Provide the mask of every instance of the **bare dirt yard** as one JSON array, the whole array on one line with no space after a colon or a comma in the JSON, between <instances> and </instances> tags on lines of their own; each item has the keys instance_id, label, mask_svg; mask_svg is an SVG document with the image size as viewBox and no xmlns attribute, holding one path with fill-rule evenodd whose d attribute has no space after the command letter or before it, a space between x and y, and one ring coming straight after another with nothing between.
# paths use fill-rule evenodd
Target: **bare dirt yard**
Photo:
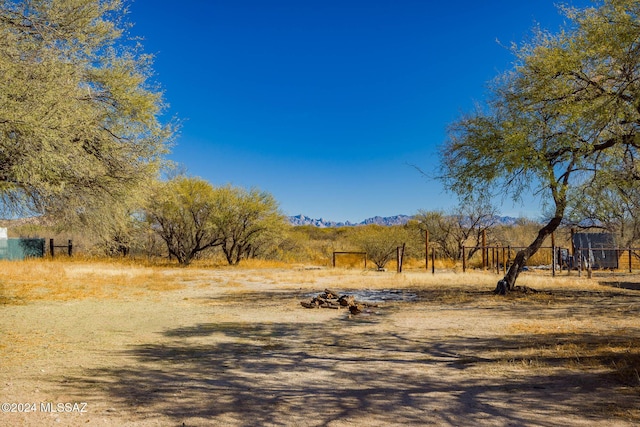
<instances>
[{"instance_id":1,"label":"bare dirt yard","mask_svg":"<svg viewBox=\"0 0 640 427\"><path fill-rule=\"evenodd\" d=\"M374 426L405 425L544 426L639 425L640 413L640 279L622 274L590 279L575 276L551 278L545 273L524 273L519 283L537 289L538 293L495 296L492 291L498 276L487 273L384 273L342 269L157 267L121 263L44 261L4 262L0 266L0 426ZM375 299L386 300L360 314L350 316L348 310L304 309L300 303L327 288L344 293L367 290Z\"/></svg>"}]
</instances>

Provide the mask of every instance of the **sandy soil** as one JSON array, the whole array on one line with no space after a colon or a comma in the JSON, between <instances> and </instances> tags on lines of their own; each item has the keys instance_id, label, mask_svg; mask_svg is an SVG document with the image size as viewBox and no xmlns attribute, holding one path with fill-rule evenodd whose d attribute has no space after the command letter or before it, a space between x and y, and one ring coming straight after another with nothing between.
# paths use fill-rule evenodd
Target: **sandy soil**
<instances>
[{"instance_id":1,"label":"sandy soil","mask_svg":"<svg viewBox=\"0 0 640 427\"><path fill-rule=\"evenodd\" d=\"M0 400L3 404L0 426L337 426L364 425L586 426L595 425L633 426L640 422L640 376L631 362L640 358L640 291L602 286L560 288L534 295L494 296L486 285L449 286L447 275L435 282L426 274L363 273L355 271L191 270L185 278L177 268L161 273L175 276L180 285L172 289L122 288L110 296L25 300L0 303ZM326 286L346 293L351 289L403 289L418 300L388 302L352 318L345 310L304 309L298 303L311 293L322 291ZM87 274L91 266L69 266L78 274ZM124 274L106 270L100 275Z\"/></svg>"}]
</instances>

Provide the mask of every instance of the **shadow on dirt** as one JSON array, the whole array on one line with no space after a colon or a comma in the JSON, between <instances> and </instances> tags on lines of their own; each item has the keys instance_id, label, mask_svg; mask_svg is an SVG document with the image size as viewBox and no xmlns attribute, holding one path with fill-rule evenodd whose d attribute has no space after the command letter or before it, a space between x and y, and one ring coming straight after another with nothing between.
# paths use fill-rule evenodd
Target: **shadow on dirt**
<instances>
[{"instance_id":1,"label":"shadow on dirt","mask_svg":"<svg viewBox=\"0 0 640 427\"><path fill-rule=\"evenodd\" d=\"M595 369L568 369L577 364L576 353L558 348L600 348L613 340L596 334L510 335L506 337L452 337L444 341L398 327L376 328L378 322L385 322L392 310L362 322L341 318L319 323L291 322L276 323L212 322L165 330L157 342L140 344L119 355L121 365L85 371L82 377L65 379L75 392L106 397L120 410L136 413L141 419L168 418L178 425L208 421L246 426L265 425L309 425L326 426L338 421L357 423L361 418L379 424L404 425L524 425L557 426L555 415L574 414L582 422L598 424L610 418L612 406L620 414L640 406L637 384L632 384L632 393L621 399L621 390L628 385L615 376L610 367L620 362L620 353L604 350L580 360L580 364ZM630 346L624 357L640 358L640 348ZM637 344L640 330L632 333ZM258 294L247 298L259 300ZM527 369L534 362L537 369ZM530 356L535 349L539 356Z\"/></svg>"},{"instance_id":2,"label":"shadow on dirt","mask_svg":"<svg viewBox=\"0 0 640 427\"><path fill-rule=\"evenodd\" d=\"M600 284L605 286L617 288L621 288L631 290L640 291L640 282L622 281L601 281Z\"/></svg>"}]
</instances>

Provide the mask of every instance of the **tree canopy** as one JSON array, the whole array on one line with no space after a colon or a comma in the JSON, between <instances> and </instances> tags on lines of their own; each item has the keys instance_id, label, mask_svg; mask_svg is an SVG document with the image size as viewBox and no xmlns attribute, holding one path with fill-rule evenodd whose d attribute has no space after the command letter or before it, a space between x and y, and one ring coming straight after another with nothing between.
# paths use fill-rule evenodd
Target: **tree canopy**
<instances>
[{"instance_id":1,"label":"tree canopy","mask_svg":"<svg viewBox=\"0 0 640 427\"><path fill-rule=\"evenodd\" d=\"M30 213L69 216L101 211L102 207L119 202L128 194L155 176L173 130L158 119L164 107L161 93L151 81L151 57L142 53L139 45L126 38L127 25L123 23L124 8L120 0L0 0L0 195L3 208L12 213Z\"/></svg>"},{"instance_id":2,"label":"tree canopy","mask_svg":"<svg viewBox=\"0 0 640 427\"><path fill-rule=\"evenodd\" d=\"M407 241L408 237L407 231L404 227L394 226L383 226L373 224L365 226L359 227L353 231L352 241L363 251L367 253L367 257L374 262L379 269L384 269L385 265L396 256L397 248Z\"/></svg>"},{"instance_id":3,"label":"tree canopy","mask_svg":"<svg viewBox=\"0 0 640 427\"><path fill-rule=\"evenodd\" d=\"M606 0L598 6L581 9L562 8L571 25L555 35L538 29L532 41L514 48L517 60L514 68L495 80L487 105L459 119L450 126L448 139L442 148L442 176L446 185L464 197L487 189L510 196L518 200L533 192L544 196L550 209L548 221L528 248L520 252L501 284L502 290L512 288L519 272L529 257L539 249L544 241L562 222L566 214L576 206L588 188L614 188L620 179L639 178L636 161L640 144L638 133L640 129L640 2L631 0Z\"/></svg>"},{"instance_id":4,"label":"tree canopy","mask_svg":"<svg viewBox=\"0 0 640 427\"><path fill-rule=\"evenodd\" d=\"M270 239L283 230L285 225L284 216L280 213L278 204L271 194L254 189L250 190L231 186L215 187L206 181L199 178L179 176L169 181L158 183L147 210L147 215L153 228L166 243L169 253L177 259L180 264L187 265L201 252L214 247L220 247L228 263L234 265L255 253L268 244Z\"/></svg>"},{"instance_id":5,"label":"tree canopy","mask_svg":"<svg viewBox=\"0 0 640 427\"><path fill-rule=\"evenodd\" d=\"M285 225L285 220L274 197L270 193L254 189L248 190L230 185L216 189L216 213L212 220L221 236L223 242L221 248L229 264L234 265L238 264L243 258L247 258L266 242L260 238L276 233L282 232Z\"/></svg>"},{"instance_id":6,"label":"tree canopy","mask_svg":"<svg viewBox=\"0 0 640 427\"><path fill-rule=\"evenodd\" d=\"M170 255L175 257L181 265L188 265L199 252L223 244L222 237L213 220L216 210L216 191L209 183L201 179L179 176L169 181L158 183L150 201L147 211L147 215L153 228L165 242Z\"/></svg>"}]
</instances>

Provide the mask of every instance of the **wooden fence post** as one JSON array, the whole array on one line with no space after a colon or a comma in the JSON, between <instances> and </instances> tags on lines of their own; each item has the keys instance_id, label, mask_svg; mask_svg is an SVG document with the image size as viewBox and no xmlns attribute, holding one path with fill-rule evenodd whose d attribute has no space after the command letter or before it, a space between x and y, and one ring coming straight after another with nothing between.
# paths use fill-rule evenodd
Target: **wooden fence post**
<instances>
[{"instance_id":1,"label":"wooden fence post","mask_svg":"<svg viewBox=\"0 0 640 427\"><path fill-rule=\"evenodd\" d=\"M425 267L428 272L429 264L429 231L427 228L426 232L425 241Z\"/></svg>"},{"instance_id":2,"label":"wooden fence post","mask_svg":"<svg viewBox=\"0 0 640 427\"><path fill-rule=\"evenodd\" d=\"M432 248L432 274L435 274L435 248Z\"/></svg>"},{"instance_id":3,"label":"wooden fence post","mask_svg":"<svg viewBox=\"0 0 640 427\"><path fill-rule=\"evenodd\" d=\"M502 255L503 271L505 275L506 273L506 258L505 247L502 247Z\"/></svg>"},{"instance_id":4,"label":"wooden fence post","mask_svg":"<svg viewBox=\"0 0 640 427\"><path fill-rule=\"evenodd\" d=\"M54 239L50 239L50 243L49 241L50 247L50 254L53 259L54 255Z\"/></svg>"},{"instance_id":5,"label":"wooden fence post","mask_svg":"<svg viewBox=\"0 0 640 427\"><path fill-rule=\"evenodd\" d=\"M72 241L70 238L68 241L68 256L71 257L72 255L72 251L73 253L72 249L73 245L72 247Z\"/></svg>"},{"instance_id":6,"label":"wooden fence post","mask_svg":"<svg viewBox=\"0 0 640 427\"><path fill-rule=\"evenodd\" d=\"M463 244L462 249L462 259L463 273L466 272L466 260L465 247Z\"/></svg>"},{"instance_id":7,"label":"wooden fence post","mask_svg":"<svg viewBox=\"0 0 640 427\"><path fill-rule=\"evenodd\" d=\"M556 258L555 237L555 233L551 233L551 238L552 254L551 258L552 266L552 277L556 277Z\"/></svg>"},{"instance_id":8,"label":"wooden fence post","mask_svg":"<svg viewBox=\"0 0 640 427\"><path fill-rule=\"evenodd\" d=\"M486 270L487 262L487 257L486 238L486 230L482 230L482 266L483 270Z\"/></svg>"}]
</instances>

